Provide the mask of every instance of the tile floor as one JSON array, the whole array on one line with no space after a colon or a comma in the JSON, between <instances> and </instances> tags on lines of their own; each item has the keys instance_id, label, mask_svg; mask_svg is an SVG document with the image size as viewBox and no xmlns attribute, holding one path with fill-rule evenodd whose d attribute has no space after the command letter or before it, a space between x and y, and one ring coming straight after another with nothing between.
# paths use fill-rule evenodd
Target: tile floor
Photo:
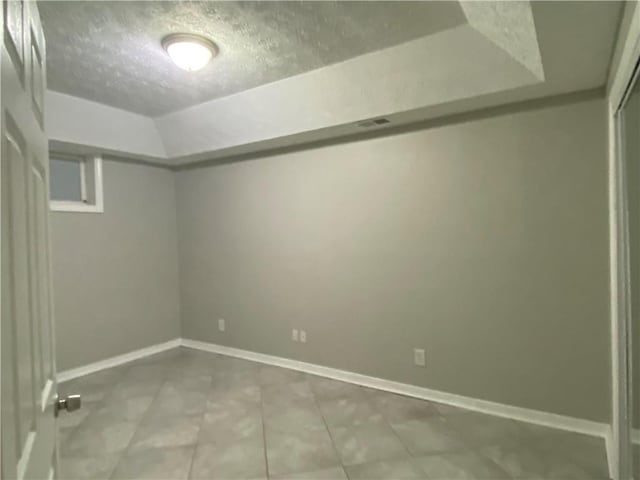
<instances>
[{"instance_id":1,"label":"tile floor","mask_svg":"<svg viewBox=\"0 0 640 480\"><path fill-rule=\"evenodd\" d=\"M60 479L414 479L518 479L522 478L577 479L608 479L604 441L595 438L535 426L369 389L289 370L189 349L180 348L116 368L89 375L60 385L61 394L81 393L84 407L78 412L60 415Z\"/></svg>"}]
</instances>

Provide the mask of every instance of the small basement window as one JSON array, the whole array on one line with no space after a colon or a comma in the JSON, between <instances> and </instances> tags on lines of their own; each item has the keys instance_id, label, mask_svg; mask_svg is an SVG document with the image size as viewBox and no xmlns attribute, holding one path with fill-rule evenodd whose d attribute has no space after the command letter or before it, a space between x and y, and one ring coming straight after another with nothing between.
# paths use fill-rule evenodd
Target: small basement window
<instances>
[{"instance_id":1,"label":"small basement window","mask_svg":"<svg viewBox=\"0 0 640 480\"><path fill-rule=\"evenodd\" d=\"M102 160L101 156L79 156L51 153L49 162L50 172L50 207L51 211L98 213L103 213L103 193Z\"/></svg>"}]
</instances>

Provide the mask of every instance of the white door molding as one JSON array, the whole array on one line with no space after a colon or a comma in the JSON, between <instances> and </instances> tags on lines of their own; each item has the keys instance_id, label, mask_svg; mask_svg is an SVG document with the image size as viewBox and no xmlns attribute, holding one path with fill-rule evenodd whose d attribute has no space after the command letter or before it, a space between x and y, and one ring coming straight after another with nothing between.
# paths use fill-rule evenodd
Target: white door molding
<instances>
[{"instance_id":1,"label":"white door molding","mask_svg":"<svg viewBox=\"0 0 640 480\"><path fill-rule=\"evenodd\" d=\"M612 413L610 452L610 475L615 480L626 480L630 477L629 464L629 431L626 350L628 342L627 331L630 314L629 244L627 222L626 191L624 180L624 166L620 143L620 126L617 114L620 106L623 102L633 75L637 61L640 56L640 8L637 2L627 2L607 87L608 128L609 132L608 173L609 208L610 264L610 307L612 370Z\"/></svg>"}]
</instances>

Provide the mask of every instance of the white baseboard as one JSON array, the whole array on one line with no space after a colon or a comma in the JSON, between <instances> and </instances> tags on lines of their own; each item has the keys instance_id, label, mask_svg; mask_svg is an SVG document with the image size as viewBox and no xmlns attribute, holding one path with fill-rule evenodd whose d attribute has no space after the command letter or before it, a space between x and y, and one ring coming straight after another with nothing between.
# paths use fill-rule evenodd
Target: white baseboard
<instances>
[{"instance_id":1,"label":"white baseboard","mask_svg":"<svg viewBox=\"0 0 640 480\"><path fill-rule=\"evenodd\" d=\"M360 374L304 362L210 343L187 339L182 339L182 346L186 347L239 358L275 366L282 367L367 387L449 405L473 411L557 429L604 438L608 460L612 458L612 445L611 428L609 424L499 403L464 396ZM612 465L609 461L609 467L610 473Z\"/></svg>"},{"instance_id":2,"label":"white baseboard","mask_svg":"<svg viewBox=\"0 0 640 480\"><path fill-rule=\"evenodd\" d=\"M57 374L57 382L61 383L99 371L110 368L135 360L178 347L182 344L180 337L169 341L154 345L130 352L112 357L79 367L63 371Z\"/></svg>"},{"instance_id":3,"label":"white baseboard","mask_svg":"<svg viewBox=\"0 0 640 480\"><path fill-rule=\"evenodd\" d=\"M607 435L609 425L593 421L503 404L430 389L341 370L304 362L199 341L183 339L181 344L186 347L235 357L286 368L372 388L445 404L474 411L564 430L602 437Z\"/></svg>"},{"instance_id":4,"label":"white baseboard","mask_svg":"<svg viewBox=\"0 0 640 480\"><path fill-rule=\"evenodd\" d=\"M180 346L244 359L270 365L296 370L315 375L376 389L449 405L473 411L529 423L603 438L605 441L608 459L612 459L612 448L611 425L603 423L499 403L440 391L323 366L275 356L189 339L174 339L169 341L117 356L84 366L60 372L57 377L59 383L122 364ZM634 440L638 440L637 431ZM611 460L608 465L611 472Z\"/></svg>"},{"instance_id":5,"label":"white baseboard","mask_svg":"<svg viewBox=\"0 0 640 480\"><path fill-rule=\"evenodd\" d=\"M181 346L244 359L275 366L286 368L372 388L463 408L469 410L578 433L606 438L609 433L610 426L603 423L484 400L393 381L309 363L196 340L176 338L172 340L109 358L83 366L59 372L57 378L59 383L63 382ZM638 432L634 431L634 441L638 439Z\"/></svg>"}]
</instances>

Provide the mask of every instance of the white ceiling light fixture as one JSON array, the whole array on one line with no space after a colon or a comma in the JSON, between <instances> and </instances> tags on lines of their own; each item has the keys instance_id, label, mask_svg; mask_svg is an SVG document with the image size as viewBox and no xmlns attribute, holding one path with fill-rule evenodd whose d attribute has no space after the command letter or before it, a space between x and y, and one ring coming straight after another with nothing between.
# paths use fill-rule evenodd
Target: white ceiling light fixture
<instances>
[{"instance_id":1,"label":"white ceiling light fixture","mask_svg":"<svg viewBox=\"0 0 640 480\"><path fill-rule=\"evenodd\" d=\"M206 66L213 57L217 55L218 51L217 47L214 42L206 38L196 35L190 34L179 33L168 35L162 39L162 45L172 60L178 67L191 72L200 70Z\"/></svg>"}]
</instances>

